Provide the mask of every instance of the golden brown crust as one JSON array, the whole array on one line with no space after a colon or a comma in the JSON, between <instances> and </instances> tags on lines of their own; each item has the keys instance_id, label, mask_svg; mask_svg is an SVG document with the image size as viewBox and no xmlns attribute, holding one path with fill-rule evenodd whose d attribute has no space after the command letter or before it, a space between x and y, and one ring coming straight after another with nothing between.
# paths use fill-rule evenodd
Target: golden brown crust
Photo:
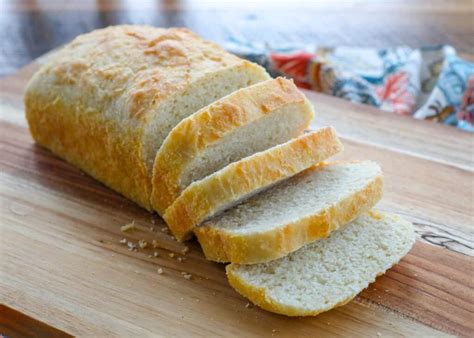
<instances>
[{"instance_id":1,"label":"golden brown crust","mask_svg":"<svg viewBox=\"0 0 474 338\"><path fill-rule=\"evenodd\" d=\"M317 239L326 237L334 230L356 218L360 214L369 210L381 199L383 187L383 179L381 175L376 177L363 189L341 200L321 213L304 218L280 228L252 234L237 234L224 229L207 226L196 227L194 231L207 259L218 262L229 262L243 264L252 264L270 261L284 256Z\"/></svg>"},{"instance_id":2,"label":"golden brown crust","mask_svg":"<svg viewBox=\"0 0 474 338\"><path fill-rule=\"evenodd\" d=\"M188 239L192 233L192 229L198 224L226 205L230 205L241 198L283 179L290 177L331 156L342 150L342 145L338 139L335 130L331 127L326 127L265 151L238 161L229 165L217 173L191 185L182 193L166 211L164 218L174 235L180 240Z\"/></svg>"},{"instance_id":3,"label":"golden brown crust","mask_svg":"<svg viewBox=\"0 0 474 338\"><path fill-rule=\"evenodd\" d=\"M54 73L58 84L72 83L92 86L96 89L106 89L105 97L109 100L123 95L123 101L129 103L123 113L118 111L110 112L123 120L144 118L155 113L151 106L156 106L204 75L215 70L247 62L227 52L212 42L206 41L187 29L181 28L160 29L149 26L120 25L98 30L79 36L57 53L53 58L40 72Z\"/></svg>"},{"instance_id":4,"label":"golden brown crust","mask_svg":"<svg viewBox=\"0 0 474 338\"><path fill-rule=\"evenodd\" d=\"M30 81L25 96L25 108L32 135L37 142L147 209L151 211L151 168L146 160L145 137L154 131L147 127L157 116L161 104L171 100L212 74L238 68L251 74L260 72L260 68L226 52L214 44L203 40L188 30L179 28L162 29L145 26L124 26L110 27L79 36L52 56Z\"/></svg>"},{"instance_id":5,"label":"golden brown crust","mask_svg":"<svg viewBox=\"0 0 474 338\"><path fill-rule=\"evenodd\" d=\"M307 128L312 118L312 111L304 96L296 87L291 80L286 80L282 78L278 78L260 83L237 91L203 109L180 122L167 137L156 156L153 172L153 181L152 204L159 214L163 215L167 209L181 193L182 189L180 182L184 169L195 156L205 148L239 128L259 119L285 106L292 104L301 105L294 110L308 115L307 125L302 126L300 132Z\"/></svg>"},{"instance_id":6,"label":"golden brown crust","mask_svg":"<svg viewBox=\"0 0 474 338\"><path fill-rule=\"evenodd\" d=\"M29 95L26 100L28 122L30 127L30 132L36 142L48 148L57 155L71 163L98 180L129 198L145 208L149 207L148 199L147 197L151 190L150 180L147 175L147 171L141 159L137 156L138 152L131 152L130 148L138 149L140 140L130 131L128 136L97 116L83 116L71 113L69 104L65 104L59 97L48 105L38 106L39 101L33 95ZM110 135L122 134L122 138L127 140L127 143L117 142L111 142Z\"/></svg>"}]
</instances>

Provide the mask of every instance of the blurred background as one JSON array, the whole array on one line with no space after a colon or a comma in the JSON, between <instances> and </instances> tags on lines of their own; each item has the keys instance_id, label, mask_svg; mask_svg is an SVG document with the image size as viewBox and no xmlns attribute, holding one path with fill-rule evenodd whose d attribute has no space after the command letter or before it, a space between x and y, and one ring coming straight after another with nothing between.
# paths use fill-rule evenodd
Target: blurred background
<instances>
[{"instance_id":1,"label":"blurred background","mask_svg":"<svg viewBox=\"0 0 474 338\"><path fill-rule=\"evenodd\" d=\"M10 75L40 56L66 43L78 35L98 28L119 24L148 24L161 27L180 26L187 27L205 38L217 42L232 52L263 65L275 76L280 75L295 79L298 86L355 102L368 104L389 112L451 125L465 130L474 131L474 0L305 0L116 0L0 0L0 77Z\"/></svg>"},{"instance_id":2,"label":"blurred background","mask_svg":"<svg viewBox=\"0 0 474 338\"><path fill-rule=\"evenodd\" d=\"M165 27L172 26L186 26L204 37L223 44L231 38L247 41L263 41L271 44L304 43L313 43L326 46L337 46L390 47L402 45L417 47L428 45L449 44L457 50L459 55L474 61L474 2L470 0L392 0L388 1L366 0L327 0L323 1L273 0L269 1L259 0L117 0L0 0L0 76L9 74L46 52L67 42L79 34L101 27L123 23L148 24Z\"/></svg>"}]
</instances>

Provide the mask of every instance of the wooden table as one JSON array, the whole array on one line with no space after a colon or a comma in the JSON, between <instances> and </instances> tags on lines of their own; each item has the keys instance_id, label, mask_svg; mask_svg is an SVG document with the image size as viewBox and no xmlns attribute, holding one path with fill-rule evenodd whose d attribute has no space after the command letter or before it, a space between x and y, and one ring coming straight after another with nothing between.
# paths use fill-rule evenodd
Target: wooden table
<instances>
[{"instance_id":1,"label":"wooden table","mask_svg":"<svg viewBox=\"0 0 474 338\"><path fill-rule=\"evenodd\" d=\"M315 127L329 124L335 126L345 145L345 151L339 159L373 159L382 165L386 179L385 197L378 208L396 212L414 222L418 235L418 242L407 256L349 304L312 318L289 318L246 306L247 300L239 296L227 283L223 265L206 261L195 241L189 244L190 251L183 256L184 245L176 242L165 232L163 222L33 143L28 133L22 105L22 92L27 80L38 67L36 62L0 81L0 332L10 336L35 334L39 336L95 335L148 336L153 334L185 336L335 336L442 336L448 334L474 336L473 258L474 238L473 135L451 127L380 112L376 109L313 93L306 92L317 111ZM154 239L160 243L159 257L155 258L150 247L132 253L119 241L124 237L133 240L145 239L149 244ZM119 227L133 221L140 230L124 236ZM184 279L181 272L192 273L192 280ZM186 257L181 263L176 257Z\"/></svg>"},{"instance_id":2,"label":"wooden table","mask_svg":"<svg viewBox=\"0 0 474 338\"><path fill-rule=\"evenodd\" d=\"M157 26L186 26L205 37L221 43L232 37L247 41L263 41L274 44L289 43L313 43L323 46L337 46L341 45L383 47L406 45L417 47L427 45L450 44L464 57L474 61L473 39L474 33L474 0L339 0L335 1L297 0L133 0L126 1L94 0L67 1L63 0L0 0L0 76L10 74L47 52L69 41L77 35L101 27L122 23L151 24Z\"/></svg>"},{"instance_id":3,"label":"wooden table","mask_svg":"<svg viewBox=\"0 0 474 338\"><path fill-rule=\"evenodd\" d=\"M450 43L467 59L474 60L472 46L474 5L471 0L449 2L438 0L396 1L349 0L335 2L272 1L271 7L260 1L126 1L0 0L0 74L13 74L0 80L0 332L11 337L27 335L48 336L86 335L105 336L194 335L217 336L388 336L454 335L474 336L474 259L474 218L473 135L450 127L393 115L318 94L306 92L318 111L315 126L334 125L347 148L339 158L376 160L382 165L386 178L385 196L378 208L399 213L415 223L419 239L408 256L347 305L313 318L287 318L252 307L227 285L223 265L206 262L197 244L192 241L189 253L182 255L183 246L161 230L165 226L158 217L151 215L33 143L28 133L22 107L22 94L26 82L38 66L37 61L14 73L20 67L85 31L117 23L148 23L160 26L187 26L209 39L224 43L229 37L274 43L305 42L324 45L391 46L406 44L414 47L430 44ZM131 240L157 240L164 249L158 249L160 257L149 257L155 250L148 248L132 253L118 241L124 236L119 227L134 220L140 230L125 236ZM192 273L192 280L183 279L181 272ZM186 257L183 263L176 257Z\"/></svg>"}]
</instances>

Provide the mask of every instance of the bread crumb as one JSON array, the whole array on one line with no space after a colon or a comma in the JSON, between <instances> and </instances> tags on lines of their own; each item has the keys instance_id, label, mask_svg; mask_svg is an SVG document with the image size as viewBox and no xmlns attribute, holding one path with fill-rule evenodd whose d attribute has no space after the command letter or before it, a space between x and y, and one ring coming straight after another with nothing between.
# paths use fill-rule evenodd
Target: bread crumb
<instances>
[{"instance_id":1,"label":"bread crumb","mask_svg":"<svg viewBox=\"0 0 474 338\"><path fill-rule=\"evenodd\" d=\"M152 233L154 230L154 228L153 227L149 227L149 229Z\"/></svg>"},{"instance_id":2,"label":"bread crumb","mask_svg":"<svg viewBox=\"0 0 474 338\"><path fill-rule=\"evenodd\" d=\"M159 252L155 251L153 254L154 257L159 257Z\"/></svg>"},{"instance_id":3,"label":"bread crumb","mask_svg":"<svg viewBox=\"0 0 474 338\"><path fill-rule=\"evenodd\" d=\"M174 258L175 256L175 254L174 253L170 253L167 255L171 258Z\"/></svg>"},{"instance_id":4,"label":"bread crumb","mask_svg":"<svg viewBox=\"0 0 474 338\"><path fill-rule=\"evenodd\" d=\"M161 227L161 232L165 233L169 233L169 229L166 227L162 228Z\"/></svg>"},{"instance_id":5,"label":"bread crumb","mask_svg":"<svg viewBox=\"0 0 474 338\"><path fill-rule=\"evenodd\" d=\"M190 280L192 277L192 275L185 272L181 272L181 273L185 279Z\"/></svg>"},{"instance_id":6,"label":"bread crumb","mask_svg":"<svg viewBox=\"0 0 474 338\"><path fill-rule=\"evenodd\" d=\"M153 218L152 217L151 222L152 224L156 224L156 220Z\"/></svg>"},{"instance_id":7,"label":"bread crumb","mask_svg":"<svg viewBox=\"0 0 474 338\"><path fill-rule=\"evenodd\" d=\"M119 242L121 244L127 244L127 239L126 238L122 238Z\"/></svg>"},{"instance_id":8,"label":"bread crumb","mask_svg":"<svg viewBox=\"0 0 474 338\"><path fill-rule=\"evenodd\" d=\"M153 258L153 255L148 255L148 258Z\"/></svg>"},{"instance_id":9,"label":"bread crumb","mask_svg":"<svg viewBox=\"0 0 474 338\"><path fill-rule=\"evenodd\" d=\"M250 303L247 303L245 306L245 308L249 308L251 306Z\"/></svg>"},{"instance_id":10,"label":"bread crumb","mask_svg":"<svg viewBox=\"0 0 474 338\"><path fill-rule=\"evenodd\" d=\"M132 221L132 222L125 225L121 226L120 230L123 232L127 232L136 230L135 223L135 221Z\"/></svg>"},{"instance_id":11,"label":"bread crumb","mask_svg":"<svg viewBox=\"0 0 474 338\"><path fill-rule=\"evenodd\" d=\"M139 240L138 244L141 249L143 249L147 247L148 243L143 239Z\"/></svg>"},{"instance_id":12,"label":"bread crumb","mask_svg":"<svg viewBox=\"0 0 474 338\"><path fill-rule=\"evenodd\" d=\"M177 260L181 263L185 261L185 258L183 257L178 257Z\"/></svg>"},{"instance_id":13,"label":"bread crumb","mask_svg":"<svg viewBox=\"0 0 474 338\"><path fill-rule=\"evenodd\" d=\"M129 241L128 243L127 241L127 246L129 251L136 251L137 249L136 245L133 242Z\"/></svg>"},{"instance_id":14,"label":"bread crumb","mask_svg":"<svg viewBox=\"0 0 474 338\"><path fill-rule=\"evenodd\" d=\"M156 240L152 240L152 244L153 248L160 248L162 247L158 241Z\"/></svg>"},{"instance_id":15,"label":"bread crumb","mask_svg":"<svg viewBox=\"0 0 474 338\"><path fill-rule=\"evenodd\" d=\"M372 210L371 209L368 213L368 215L372 218L376 220L378 220L382 219L383 216L382 215L380 212Z\"/></svg>"},{"instance_id":16,"label":"bread crumb","mask_svg":"<svg viewBox=\"0 0 474 338\"><path fill-rule=\"evenodd\" d=\"M163 274L163 269L162 268L158 268L157 272L159 273L157 274L161 274L159 275Z\"/></svg>"},{"instance_id":17,"label":"bread crumb","mask_svg":"<svg viewBox=\"0 0 474 338\"><path fill-rule=\"evenodd\" d=\"M182 254L185 255L186 255L189 250L189 247L187 246L185 246L181 251Z\"/></svg>"},{"instance_id":18,"label":"bread crumb","mask_svg":"<svg viewBox=\"0 0 474 338\"><path fill-rule=\"evenodd\" d=\"M275 333L276 331L276 329L272 329L272 333Z\"/></svg>"}]
</instances>

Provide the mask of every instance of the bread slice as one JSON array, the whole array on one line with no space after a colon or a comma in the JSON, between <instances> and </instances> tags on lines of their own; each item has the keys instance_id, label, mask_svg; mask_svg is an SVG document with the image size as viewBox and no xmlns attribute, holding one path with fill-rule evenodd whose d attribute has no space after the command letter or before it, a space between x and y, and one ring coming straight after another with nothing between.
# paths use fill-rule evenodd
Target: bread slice
<instances>
[{"instance_id":1,"label":"bread slice","mask_svg":"<svg viewBox=\"0 0 474 338\"><path fill-rule=\"evenodd\" d=\"M166 211L164 218L174 235L180 240L188 239L192 233L194 227L205 220L229 208L270 186L284 179L292 176L326 159L342 150L342 145L332 127L326 127L299 137L281 145L276 146L265 151L255 154L233 163L213 174L188 186L183 192Z\"/></svg>"},{"instance_id":2,"label":"bread slice","mask_svg":"<svg viewBox=\"0 0 474 338\"><path fill-rule=\"evenodd\" d=\"M262 67L239 58L225 51L215 44L204 40L187 29L177 28L164 29L147 26L135 26L123 25L101 29L79 36L52 56L30 81L25 94L25 110L32 136L40 144L115 190L150 210L151 182L153 163L158 149L171 129L183 119L212 102L239 89L271 78Z\"/></svg>"},{"instance_id":3,"label":"bread slice","mask_svg":"<svg viewBox=\"0 0 474 338\"><path fill-rule=\"evenodd\" d=\"M329 237L310 244L287 256L271 262L252 265L229 264L226 269L230 284L242 295L264 309L273 312L290 316L306 316L315 315L347 303L372 282L406 255L416 240L412 224L394 215L375 212L369 212L338 231L333 232Z\"/></svg>"},{"instance_id":4,"label":"bread slice","mask_svg":"<svg viewBox=\"0 0 474 338\"><path fill-rule=\"evenodd\" d=\"M309 126L314 114L311 105L290 79L277 78L256 84L233 93L204 108L182 121L172 130L157 153L153 173L153 182L152 205L161 216L188 185L207 176L229 164L242 158L284 142L301 134Z\"/></svg>"},{"instance_id":5,"label":"bread slice","mask_svg":"<svg viewBox=\"0 0 474 338\"><path fill-rule=\"evenodd\" d=\"M325 237L342 225L354 219L362 213L368 211L378 202L382 195L383 182L381 169L375 162L367 161L317 165L247 200L241 204L193 229L207 258L214 261L248 264L270 261L284 256L317 239Z\"/></svg>"}]
</instances>

